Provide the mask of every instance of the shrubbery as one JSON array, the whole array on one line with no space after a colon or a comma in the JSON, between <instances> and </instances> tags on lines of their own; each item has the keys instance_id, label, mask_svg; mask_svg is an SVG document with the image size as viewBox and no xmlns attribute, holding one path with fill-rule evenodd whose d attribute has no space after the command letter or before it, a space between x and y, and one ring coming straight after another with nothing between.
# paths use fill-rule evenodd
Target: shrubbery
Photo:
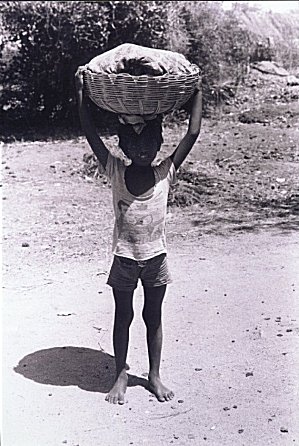
<instances>
[{"instance_id":1,"label":"shrubbery","mask_svg":"<svg viewBox=\"0 0 299 446\"><path fill-rule=\"evenodd\" d=\"M223 11L219 2L195 1L109 1L87 2L75 1L69 2L47 1L25 2L9 1L0 3L2 38L0 42L0 73L1 77L0 106L0 121L1 131L7 134L13 131L58 126L73 128L79 127L74 95L74 74L78 66L87 63L91 58L124 42L130 42L152 47L169 49L181 52L191 61L199 65L202 70L205 105L218 102L229 94L225 84L236 85L242 79L250 54L252 44L247 33L240 27L234 14ZM97 110L99 120L104 126L111 121L111 114Z\"/></svg>"},{"instance_id":2,"label":"shrubbery","mask_svg":"<svg viewBox=\"0 0 299 446\"><path fill-rule=\"evenodd\" d=\"M180 17L179 28L179 35L185 36L185 42L177 47L175 44L176 40L176 35L170 35L168 40L174 48L182 52L193 62L201 67L203 75L203 86L206 103L217 103L222 99L226 97L225 84L229 81L231 85L237 85L245 74L248 62L251 44L248 35L240 26L236 18L232 13L226 12L222 9L220 2L209 2L201 1L197 2L189 1L177 1L175 6L176 10L176 14Z\"/></svg>"},{"instance_id":3,"label":"shrubbery","mask_svg":"<svg viewBox=\"0 0 299 446\"><path fill-rule=\"evenodd\" d=\"M1 74L3 87L0 102L0 121L10 127L36 127L51 123L63 125L76 125L77 118L75 116L73 79L77 66L86 63L93 57L102 52L109 49L125 40L132 43L135 39L143 45L164 45L163 36L164 26L162 2L57 2L50 2L4 2L0 6L6 33L6 40L14 42L16 50L11 60L3 52L6 42L2 41L2 53ZM148 27L142 26L145 20Z\"/></svg>"}]
</instances>

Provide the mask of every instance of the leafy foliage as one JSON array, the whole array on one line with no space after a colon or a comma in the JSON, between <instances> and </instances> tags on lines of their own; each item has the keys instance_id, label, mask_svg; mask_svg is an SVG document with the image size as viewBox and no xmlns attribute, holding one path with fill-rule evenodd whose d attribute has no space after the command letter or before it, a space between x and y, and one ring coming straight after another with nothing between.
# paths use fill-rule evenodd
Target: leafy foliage
<instances>
[{"instance_id":1,"label":"leafy foliage","mask_svg":"<svg viewBox=\"0 0 299 446\"><path fill-rule=\"evenodd\" d=\"M9 134L12 130L59 126L77 128L79 124L75 104L73 78L77 67L88 62L91 58L124 42L137 43L144 46L168 49L181 52L192 62L198 64L202 71L205 112L208 105L229 101L239 83L243 81L249 63L257 46L252 33L243 27L241 17L247 17L248 10L244 5L229 12L222 9L221 2L197 1L104 1L89 2L75 1L70 2L50 1L5 1L0 3L0 125L2 132ZM283 61L283 55L292 59L291 65L295 65L298 60L295 47L285 43L280 46L279 58ZM112 114L101 110L94 106L98 124L104 128L110 126L113 119ZM287 22L281 24L281 32L287 37ZM185 116L181 111L177 115ZM188 112L188 103L185 108Z\"/></svg>"},{"instance_id":2,"label":"leafy foliage","mask_svg":"<svg viewBox=\"0 0 299 446\"><path fill-rule=\"evenodd\" d=\"M176 2L176 11L180 19L178 32L174 35L170 35L170 40L176 39L176 35L182 36L187 36L187 39L178 39L181 43L179 48L190 60L198 65L202 69L203 77L203 83L205 98L207 102L217 102L225 98L224 85L229 79L234 84L238 83L245 72L248 61L249 47L250 43L247 34L240 27L234 15L223 10L219 2L212 2L204 1L198 2L184 1L182 2Z\"/></svg>"},{"instance_id":3,"label":"leafy foliage","mask_svg":"<svg viewBox=\"0 0 299 446\"><path fill-rule=\"evenodd\" d=\"M164 29L162 2L135 2L131 1L91 2L86 3L77 1L71 2L40 1L28 2L3 2L0 6L7 38L15 44L15 53L11 60L2 63L1 73L3 88L0 100L0 120L8 126L17 125L21 127L41 126L51 122L55 124L76 123L77 119L74 104L73 78L77 67L88 62L93 57L121 43L137 41L142 45L153 46L164 46L163 33Z\"/></svg>"}]
</instances>

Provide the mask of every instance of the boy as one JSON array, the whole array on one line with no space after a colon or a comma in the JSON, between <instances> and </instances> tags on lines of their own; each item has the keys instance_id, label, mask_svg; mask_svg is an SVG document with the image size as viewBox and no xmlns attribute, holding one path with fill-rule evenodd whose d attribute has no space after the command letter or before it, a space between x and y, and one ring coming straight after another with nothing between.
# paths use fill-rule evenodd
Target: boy
<instances>
[{"instance_id":1,"label":"boy","mask_svg":"<svg viewBox=\"0 0 299 446\"><path fill-rule=\"evenodd\" d=\"M132 162L127 168L122 161L112 156L96 132L96 128L89 114L83 90L83 81L82 68L79 67L76 74L76 90L81 124L89 144L111 182L115 215L115 223L113 237L113 248L114 258L107 283L112 287L115 304L115 314L113 332L113 341L116 369L116 377L114 385L106 397L107 401L114 404L124 404L124 398L127 386L126 360L128 348L130 325L133 319L133 295L139 279L141 279L144 291L144 306L142 314L146 326L149 363L148 388L162 402L171 400L175 394L160 381L160 366L162 343L161 309L167 286L171 281L167 266L165 230L168 190L174 180L176 171L189 153L200 133L202 110L202 97L201 90L197 89L194 94L188 128L187 132L171 156L167 158L158 166L153 167L153 162L163 142L161 119L150 120L139 135L131 125L120 125L119 136L119 146Z\"/></svg>"}]
</instances>

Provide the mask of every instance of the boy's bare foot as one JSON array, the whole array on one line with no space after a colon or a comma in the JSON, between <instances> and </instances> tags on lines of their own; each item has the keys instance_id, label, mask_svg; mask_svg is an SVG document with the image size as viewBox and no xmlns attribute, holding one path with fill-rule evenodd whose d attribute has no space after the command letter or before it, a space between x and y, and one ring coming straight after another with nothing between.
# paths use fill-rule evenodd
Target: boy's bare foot
<instances>
[{"instance_id":1,"label":"boy's bare foot","mask_svg":"<svg viewBox=\"0 0 299 446\"><path fill-rule=\"evenodd\" d=\"M159 377L149 377L148 383L149 385L149 390L154 393L158 400L158 401L162 402L169 401L174 397L174 395L173 391L168 389L168 388L163 385Z\"/></svg>"},{"instance_id":2,"label":"boy's bare foot","mask_svg":"<svg viewBox=\"0 0 299 446\"><path fill-rule=\"evenodd\" d=\"M128 379L127 373L123 370L119 375L114 385L106 397L105 400L113 404L119 404L121 405L125 403L124 398L124 396L126 392L127 387Z\"/></svg>"}]
</instances>

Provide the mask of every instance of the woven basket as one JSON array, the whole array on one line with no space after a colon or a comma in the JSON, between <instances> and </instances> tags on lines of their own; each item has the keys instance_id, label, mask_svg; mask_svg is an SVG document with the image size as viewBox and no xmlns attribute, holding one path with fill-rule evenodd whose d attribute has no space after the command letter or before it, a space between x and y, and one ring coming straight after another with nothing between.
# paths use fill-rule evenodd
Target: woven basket
<instances>
[{"instance_id":1,"label":"woven basket","mask_svg":"<svg viewBox=\"0 0 299 446\"><path fill-rule=\"evenodd\" d=\"M147 75L135 76L126 73L110 74L103 72L99 73L95 73L86 67L83 73L85 87L88 95L93 102L99 107L114 113L121 114L126 114L145 115L166 113L179 108L189 100L195 90L200 77L200 71L197 65L192 64L192 68L188 74L165 74L161 76L151 76Z\"/></svg>"}]
</instances>

